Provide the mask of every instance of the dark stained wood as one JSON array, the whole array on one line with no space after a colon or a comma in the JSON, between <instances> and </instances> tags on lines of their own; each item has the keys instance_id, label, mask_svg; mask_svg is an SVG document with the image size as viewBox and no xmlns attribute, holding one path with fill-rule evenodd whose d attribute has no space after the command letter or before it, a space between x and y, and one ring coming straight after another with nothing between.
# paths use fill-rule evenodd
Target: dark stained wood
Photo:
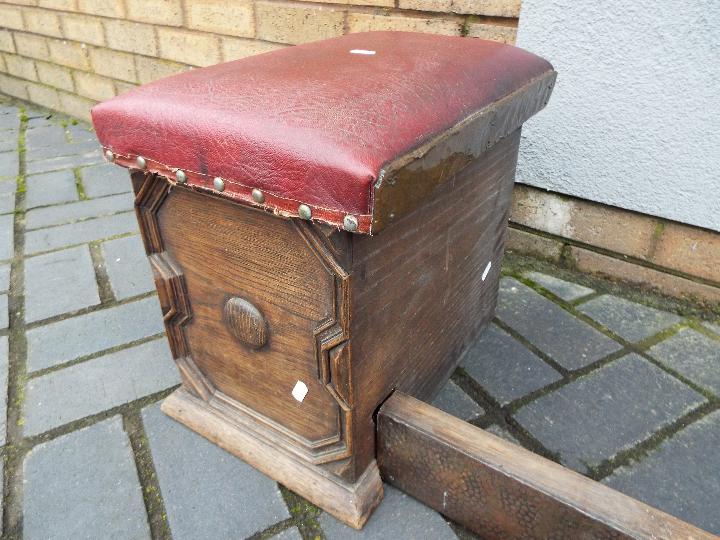
<instances>
[{"instance_id":1,"label":"dark stained wood","mask_svg":"<svg viewBox=\"0 0 720 540\"><path fill-rule=\"evenodd\" d=\"M372 227L373 234L396 222L399 218L417 208L424 206L438 188L447 182L499 141L517 131L526 120L542 109L547 103L552 92L557 74L550 70L516 91L478 111L446 131L436 136L384 166L374 187L374 205Z\"/></svg>"},{"instance_id":2,"label":"dark stained wood","mask_svg":"<svg viewBox=\"0 0 720 540\"><path fill-rule=\"evenodd\" d=\"M438 187L427 204L401 217L378 236L358 235L301 220L284 218L169 181L157 174L133 173L137 215L157 284L170 346L185 383L164 406L167 413L324 507L331 505L334 515L354 526L362 525L381 495L375 457L374 412L395 388L428 399L444 384L463 352L493 316L520 133L515 131ZM297 482L275 468L277 460L294 461L307 482ZM338 489L350 496L331 501ZM293 392L297 385L308 392Z\"/></svg>"},{"instance_id":3,"label":"dark stained wood","mask_svg":"<svg viewBox=\"0 0 720 540\"><path fill-rule=\"evenodd\" d=\"M380 408L377 418L378 440L378 463L384 479L486 539L625 539L709 539L717 537L497 437L407 395L397 391Z\"/></svg>"},{"instance_id":4,"label":"dark stained wood","mask_svg":"<svg viewBox=\"0 0 720 540\"><path fill-rule=\"evenodd\" d=\"M266 319L258 308L248 301L242 298L232 297L225 304L223 310L223 315L230 331L237 339L254 349L261 349L267 342L269 333Z\"/></svg>"},{"instance_id":5,"label":"dark stained wood","mask_svg":"<svg viewBox=\"0 0 720 540\"><path fill-rule=\"evenodd\" d=\"M375 455L373 414L394 388L423 399L431 399L454 370L461 355L494 316L506 228L520 134L517 130L438 189L425 206L405 216L377 236L353 236L351 347L356 416L355 452L357 471L362 471Z\"/></svg>"}]
</instances>

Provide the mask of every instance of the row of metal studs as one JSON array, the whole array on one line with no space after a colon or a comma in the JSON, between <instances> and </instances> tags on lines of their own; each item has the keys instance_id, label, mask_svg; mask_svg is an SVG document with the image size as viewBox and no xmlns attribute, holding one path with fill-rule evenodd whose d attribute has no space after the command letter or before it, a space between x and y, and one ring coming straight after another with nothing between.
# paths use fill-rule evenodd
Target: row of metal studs
<instances>
[{"instance_id":1,"label":"row of metal studs","mask_svg":"<svg viewBox=\"0 0 720 540\"><path fill-rule=\"evenodd\" d=\"M357 230L358 224L357 218L352 215L346 215L343 220L343 225L345 229L351 232ZM311 207L305 204L298 205L298 214L300 218L307 220L312 219L312 212ZM261 190L254 188L251 193L252 198L256 203L261 204L265 202L265 195ZM215 177L213 181L213 185L216 191L221 192L225 190L225 183L223 179L219 177ZM176 170L176 179L178 183L183 184L187 183L187 174L182 170ZM139 169L144 170L147 165L145 158L141 156L137 156L136 163ZM104 153L107 159L112 162L115 158L114 153L108 150Z\"/></svg>"}]
</instances>

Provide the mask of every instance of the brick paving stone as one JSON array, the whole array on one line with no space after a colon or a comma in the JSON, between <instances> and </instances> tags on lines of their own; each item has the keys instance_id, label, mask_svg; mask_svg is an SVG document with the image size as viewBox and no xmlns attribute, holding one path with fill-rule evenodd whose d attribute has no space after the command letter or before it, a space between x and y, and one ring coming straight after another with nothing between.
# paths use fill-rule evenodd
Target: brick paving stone
<instances>
[{"instance_id":1,"label":"brick paving stone","mask_svg":"<svg viewBox=\"0 0 720 540\"><path fill-rule=\"evenodd\" d=\"M0 294L0 329L7 329L9 326L8 298L8 294Z\"/></svg>"},{"instance_id":2,"label":"brick paving stone","mask_svg":"<svg viewBox=\"0 0 720 540\"><path fill-rule=\"evenodd\" d=\"M7 135L5 139L0 132L0 152L4 153L5 152L10 152L17 151L18 148L17 133L15 133L15 137L8 137Z\"/></svg>"},{"instance_id":3,"label":"brick paving stone","mask_svg":"<svg viewBox=\"0 0 720 540\"><path fill-rule=\"evenodd\" d=\"M47 115L47 114L37 111L33 114L36 116L31 116L26 110L26 114L28 117L27 125L28 129L32 129L40 127L56 125L52 118Z\"/></svg>"},{"instance_id":4,"label":"brick paving stone","mask_svg":"<svg viewBox=\"0 0 720 540\"><path fill-rule=\"evenodd\" d=\"M143 409L142 415L172 535L175 540L193 540L199 538L245 538L289 517L289 513L276 483L253 468L165 415L157 404Z\"/></svg>"},{"instance_id":5,"label":"brick paving stone","mask_svg":"<svg viewBox=\"0 0 720 540\"><path fill-rule=\"evenodd\" d=\"M565 310L526 286L511 278L503 278L500 285L500 295L497 313L499 318L564 367L571 370L578 369L594 362L620 349L620 345L603 334L575 317Z\"/></svg>"},{"instance_id":6,"label":"brick paving stone","mask_svg":"<svg viewBox=\"0 0 720 540\"><path fill-rule=\"evenodd\" d=\"M155 288L152 272L140 236L131 236L103 242L102 249L106 268L114 295L119 299L123 299L154 290Z\"/></svg>"},{"instance_id":7,"label":"brick paving stone","mask_svg":"<svg viewBox=\"0 0 720 540\"><path fill-rule=\"evenodd\" d=\"M16 108L15 111L9 111L0 115L0 130L17 130L20 125L20 119L18 113L19 112Z\"/></svg>"},{"instance_id":8,"label":"brick paving stone","mask_svg":"<svg viewBox=\"0 0 720 540\"><path fill-rule=\"evenodd\" d=\"M71 138L75 142L94 142L97 146L98 142L97 137L95 132L79 124L72 124L68 126L67 130Z\"/></svg>"},{"instance_id":9,"label":"brick paving stone","mask_svg":"<svg viewBox=\"0 0 720 540\"><path fill-rule=\"evenodd\" d=\"M561 375L536 355L500 328L493 324L487 328L480 338L474 342L463 357L462 366L468 374L502 405L507 404L547 385L560 379Z\"/></svg>"},{"instance_id":10,"label":"brick paving stone","mask_svg":"<svg viewBox=\"0 0 720 540\"><path fill-rule=\"evenodd\" d=\"M602 481L607 485L715 534L720 535L720 492L720 450L720 411L715 411L690 425L662 444L639 462L619 469Z\"/></svg>"},{"instance_id":11,"label":"brick paving stone","mask_svg":"<svg viewBox=\"0 0 720 540\"><path fill-rule=\"evenodd\" d=\"M26 148L30 151L36 148L61 145L65 144L67 141L65 130L61 125L56 124L30 128L26 131L25 138Z\"/></svg>"},{"instance_id":12,"label":"brick paving stone","mask_svg":"<svg viewBox=\"0 0 720 540\"><path fill-rule=\"evenodd\" d=\"M16 179L5 179L0 181L0 193L4 194L9 193L15 193L17 189L17 184Z\"/></svg>"},{"instance_id":13,"label":"brick paving stone","mask_svg":"<svg viewBox=\"0 0 720 540\"><path fill-rule=\"evenodd\" d=\"M648 353L663 364L678 373L700 386L720 396L720 341L712 339L692 329L683 328L675 335L657 344L649 349Z\"/></svg>"},{"instance_id":14,"label":"brick paving stone","mask_svg":"<svg viewBox=\"0 0 720 540\"><path fill-rule=\"evenodd\" d=\"M14 254L14 215L10 214L6 215L0 215L0 260L11 259Z\"/></svg>"},{"instance_id":15,"label":"brick paving stone","mask_svg":"<svg viewBox=\"0 0 720 540\"><path fill-rule=\"evenodd\" d=\"M101 163L104 159L98 150L70 156L65 156L43 160L31 161L26 164L26 174L34 174L65 169L74 168Z\"/></svg>"},{"instance_id":16,"label":"brick paving stone","mask_svg":"<svg viewBox=\"0 0 720 540\"><path fill-rule=\"evenodd\" d=\"M29 176L26 180L26 208L30 209L35 207L70 202L79 200L79 198L76 186L76 180L72 170L67 170Z\"/></svg>"},{"instance_id":17,"label":"brick paving stone","mask_svg":"<svg viewBox=\"0 0 720 540\"><path fill-rule=\"evenodd\" d=\"M274 540L302 540L302 537L299 532L298 528L293 526L286 529L277 535L270 537Z\"/></svg>"},{"instance_id":18,"label":"brick paving stone","mask_svg":"<svg viewBox=\"0 0 720 540\"><path fill-rule=\"evenodd\" d=\"M129 441L123 430L121 418L116 416L110 419L39 445L32 449L26 457L24 465L23 536L29 540L52 539L56 540L99 539L150 539L150 533L143 498Z\"/></svg>"},{"instance_id":19,"label":"brick paving stone","mask_svg":"<svg viewBox=\"0 0 720 540\"><path fill-rule=\"evenodd\" d=\"M0 214L5 214L14 212L15 204L15 192L9 193L0 193Z\"/></svg>"},{"instance_id":20,"label":"brick paving stone","mask_svg":"<svg viewBox=\"0 0 720 540\"><path fill-rule=\"evenodd\" d=\"M463 420L468 421L473 420L484 414L485 411L456 384L452 381L448 381L436 398L433 400L432 405Z\"/></svg>"},{"instance_id":21,"label":"brick paving stone","mask_svg":"<svg viewBox=\"0 0 720 540\"><path fill-rule=\"evenodd\" d=\"M68 223L80 220L133 210L133 197L129 194L121 194L102 198L40 208L29 210L26 215L26 230L31 230Z\"/></svg>"},{"instance_id":22,"label":"brick paving stone","mask_svg":"<svg viewBox=\"0 0 720 540\"><path fill-rule=\"evenodd\" d=\"M524 275L556 296L568 302L571 302L595 292L593 289L571 282L567 281L548 275L537 272L529 272Z\"/></svg>"},{"instance_id":23,"label":"brick paving stone","mask_svg":"<svg viewBox=\"0 0 720 540\"><path fill-rule=\"evenodd\" d=\"M61 157L89 153L97 150L97 143L90 141L84 141L86 142L60 144L46 147L41 147L26 151L25 158L28 161L44 160Z\"/></svg>"},{"instance_id":24,"label":"brick paving stone","mask_svg":"<svg viewBox=\"0 0 720 540\"><path fill-rule=\"evenodd\" d=\"M0 154L0 177L16 177L19 173L19 156L17 152L4 152Z\"/></svg>"},{"instance_id":25,"label":"brick paving stone","mask_svg":"<svg viewBox=\"0 0 720 540\"><path fill-rule=\"evenodd\" d=\"M683 320L682 318L674 314L666 312L611 295L603 295L582 304L577 309L608 328L614 333L631 342L641 341Z\"/></svg>"},{"instance_id":26,"label":"brick paving stone","mask_svg":"<svg viewBox=\"0 0 720 540\"><path fill-rule=\"evenodd\" d=\"M155 335L163 332L162 315L157 297L153 296L134 302L85 314L27 330L28 370L32 372L121 345L136 340Z\"/></svg>"},{"instance_id":27,"label":"brick paving stone","mask_svg":"<svg viewBox=\"0 0 720 540\"><path fill-rule=\"evenodd\" d=\"M720 324L715 324L708 322L703 322L703 326L704 326L708 329L714 332L715 334L720 335Z\"/></svg>"},{"instance_id":28,"label":"brick paving stone","mask_svg":"<svg viewBox=\"0 0 720 540\"><path fill-rule=\"evenodd\" d=\"M10 275L11 267L9 264L0 265L0 292L4 292L9 290L10 280Z\"/></svg>"},{"instance_id":29,"label":"brick paving stone","mask_svg":"<svg viewBox=\"0 0 720 540\"><path fill-rule=\"evenodd\" d=\"M32 436L62 425L109 409L160 391L180 383L180 377L171 355L167 341L163 338L103 356L32 379L27 383L24 436Z\"/></svg>"},{"instance_id":30,"label":"brick paving stone","mask_svg":"<svg viewBox=\"0 0 720 540\"><path fill-rule=\"evenodd\" d=\"M623 357L598 370L540 398L519 410L514 418L547 448L560 454L562 462L576 470L583 472L646 439L655 431L684 415L705 401L701 395L635 353Z\"/></svg>"},{"instance_id":31,"label":"brick paving stone","mask_svg":"<svg viewBox=\"0 0 720 540\"><path fill-rule=\"evenodd\" d=\"M25 254L31 254L77 244L100 240L127 233L137 232L138 227L134 213L130 212L101 217L70 224L62 225L50 228L28 231L25 238Z\"/></svg>"},{"instance_id":32,"label":"brick paving stone","mask_svg":"<svg viewBox=\"0 0 720 540\"><path fill-rule=\"evenodd\" d=\"M132 188L128 172L125 169L108 163L85 168L82 171L82 180L86 195L91 198L104 196L114 194L130 192Z\"/></svg>"},{"instance_id":33,"label":"brick paving stone","mask_svg":"<svg viewBox=\"0 0 720 540\"><path fill-rule=\"evenodd\" d=\"M6 442L6 424L7 410L8 388L9 356L9 342L7 336L0 336L0 446L4 446Z\"/></svg>"},{"instance_id":34,"label":"brick paving stone","mask_svg":"<svg viewBox=\"0 0 720 540\"><path fill-rule=\"evenodd\" d=\"M33 322L101 303L100 302L93 264L88 245L75 247L25 259L25 322Z\"/></svg>"},{"instance_id":35,"label":"brick paving stone","mask_svg":"<svg viewBox=\"0 0 720 540\"><path fill-rule=\"evenodd\" d=\"M495 424L494 424L484 430L503 439L514 444L521 446L521 443L510 433L506 430Z\"/></svg>"},{"instance_id":36,"label":"brick paving stone","mask_svg":"<svg viewBox=\"0 0 720 540\"><path fill-rule=\"evenodd\" d=\"M358 531L342 523L327 513L323 513L318 519L327 540L363 539L368 540L409 539L431 539L435 540L446 539L456 540L458 538L441 515L414 499L393 487L386 484L384 498L382 502L374 512L362 530Z\"/></svg>"}]
</instances>

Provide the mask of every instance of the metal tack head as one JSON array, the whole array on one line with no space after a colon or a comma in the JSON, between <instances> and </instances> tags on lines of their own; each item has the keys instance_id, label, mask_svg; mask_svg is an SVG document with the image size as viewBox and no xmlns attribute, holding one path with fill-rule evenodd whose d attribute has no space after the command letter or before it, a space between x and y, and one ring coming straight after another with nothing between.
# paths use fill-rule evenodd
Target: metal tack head
<instances>
[{"instance_id":1,"label":"metal tack head","mask_svg":"<svg viewBox=\"0 0 720 540\"><path fill-rule=\"evenodd\" d=\"M108 150L105 151L105 156L108 161L113 162L115 158L114 154L112 151Z\"/></svg>"},{"instance_id":2,"label":"metal tack head","mask_svg":"<svg viewBox=\"0 0 720 540\"><path fill-rule=\"evenodd\" d=\"M251 195L253 200L257 203L264 203L265 201L265 197L264 193L260 190L256 188L252 190Z\"/></svg>"},{"instance_id":3,"label":"metal tack head","mask_svg":"<svg viewBox=\"0 0 720 540\"><path fill-rule=\"evenodd\" d=\"M220 192L224 191L225 187L225 182L219 177L215 177L213 181L213 184L215 189Z\"/></svg>"},{"instance_id":4,"label":"metal tack head","mask_svg":"<svg viewBox=\"0 0 720 540\"><path fill-rule=\"evenodd\" d=\"M346 215L343 220L343 225L345 230L352 232L356 231L358 227L358 221L356 217L351 215Z\"/></svg>"},{"instance_id":5,"label":"metal tack head","mask_svg":"<svg viewBox=\"0 0 720 540\"><path fill-rule=\"evenodd\" d=\"M307 220L311 219L312 215L312 211L310 207L308 205L304 204L300 204L298 208L298 213L301 218Z\"/></svg>"},{"instance_id":6,"label":"metal tack head","mask_svg":"<svg viewBox=\"0 0 720 540\"><path fill-rule=\"evenodd\" d=\"M187 177L186 173L182 170L178 170L176 173L176 178L177 182L183 184L187 182Z\"/></svg>"},{"instance_id":7,"label":"metal tack head","mask_svg":"<svg viewBox=\"0 0 720 540\"><path fill-rule=\"evenodd\" d=\"M137 156L136 160L136 164L139 169L145 169L147 165L145 158L144 158L141 156Z\"/></svg>"}]
</instances>

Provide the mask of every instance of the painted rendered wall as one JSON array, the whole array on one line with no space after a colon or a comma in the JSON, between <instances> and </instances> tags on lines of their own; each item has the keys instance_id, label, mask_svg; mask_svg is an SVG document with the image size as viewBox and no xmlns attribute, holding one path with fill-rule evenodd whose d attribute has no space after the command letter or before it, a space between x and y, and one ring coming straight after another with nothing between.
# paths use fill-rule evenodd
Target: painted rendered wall
<instances>
[{"instance_id":1,"label":"painted rendered wall","mask_svg":"<svg viewBox=\"0 0 720 540\"><path fill-rule=\"evenodd\" d=\"M617 0L609 3L592 0L523 0L517 44L550 60L560 75L549 106L525 125L517 181L542 188L720 231L720 3L716 0Z\"/></svg>"}]
</instances>

